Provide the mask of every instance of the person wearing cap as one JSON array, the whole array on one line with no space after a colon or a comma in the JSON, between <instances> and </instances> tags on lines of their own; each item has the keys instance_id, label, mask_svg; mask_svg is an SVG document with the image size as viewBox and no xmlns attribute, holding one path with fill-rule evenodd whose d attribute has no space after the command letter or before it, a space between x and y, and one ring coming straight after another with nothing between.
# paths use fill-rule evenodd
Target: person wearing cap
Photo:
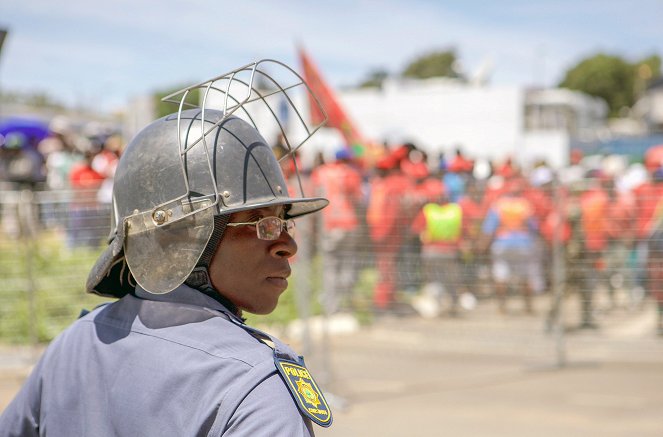
<instances>
[{"instance_id":1,"label":"person wearing cap","mask_svg":"<svg viewBox=\"0 0 663 437\"><path fill-rule=\"evenodd\" d=\"M313 436L312 422L328 427L333 419L328 405L301 357L277 338L246 325L242 313L267 314L274 310L291 274L290 259L297 253L293 219L323 209L329 202L323 198L291 197L276 157L256 127L238 116L246 107L231 106L240 99L226 97L218 110L205 97L200 108L184 109L157 120L141 130L127 146L117 166L113 197L112 232L109 245L89 274L87 291L117 299L82 316L51 343L19 393L0 417L0 436L257 436ZM304 82L288 67L275 61L259 61L174 94L183 100L192 88L231 90L243 84L235 79L245 73L251 77L242 93L261 93L253 85L253 78L281 66L294 75L296 85ZM309 137L287 144L293 151ZM279 89L292 91L295 86L285 84Z\"/></svg>"},{"instance_id":2,"label":"person wearing cap","mask_svg":"<svg viewBox=\"0 0 663 437\"><path fill-rule=\"evenodd\" d=\"M609 287L609 280L606 273L606 256L610 240L611 222L610 218L611 200L602 182L606 177L599 169L591 169L585 175L587 187L580 197L580 223L582 234L582 286L579 291L580 307L580 319L579 329L594 329L598 328L595 317L596 308L595 299L596 295L603 286ZM627 233L627 229L621 230Z\"/></svg>"},{"instance_id":3,"label":"person wearing cap","mask_svg":"<svg viewBox=\"0 0 663 437\"><path fill-rule=\"evenodd\" d=\"M647 238L647 257L646 262L648 279L647 282L647 289L656 304L657 332L658 336L663 336L663 197L659 196L658 202L656 207L647 226L648 231ZM659 190L663 189L663 168L659 168L652 173L652 181Z\"/></svg>"},{"instance_id":4,"label":"person wearing cap","mask_svg":"<svg viewBox=\"0 0 663 437\"><path fill-rule=\"evenodd\" d=\"M492 261L492 272L495 283L495 292L500 313L506 313L507 292L511 284L515 285L519 290L524 300L525 311L529 314L533 314L532 295L541 289L541 268L535 255L535 234L538 230L532 205L524 196L526 182L522 179L518 178L508 181L506 192L492 204L482 225L483 238L487 241L491 240L490 245L490 253Z\"/></svg>"},{"instance_id":5,"label":"person wearing cap","mask_svg":"<svg viewBox=\"0 0 663 437\"><path fill-rule=\"evenodd\" d=\"M400 165L404 148L399 148L376 162L376 174L372 179L366 217L370 237L373 244L376 268L378 272L378 279L373 291L373 300L374 310L379 314L392 312L397 314L406 309L396 298L399 278L398 265L398 256L407 234L411 223L408 213L409 194L413 189L413 183L402 171Z\"/></svg>"},{"instance_id":6,"label":"person wearing cap","mask_svg":"<svg viewBox=\"0 0 663 437\"><path fill-rule=\"evenodd\" d=\"M636 280L642 296L650 293L650 274L648 263L649 242L651 229L652 220L656 213L657 206L660 200L663 196L663 167L659 168L657 164L651 163L647 167L648 177L641 183L633 189L633 194L635 198L635 215L636 263L635 270Z\"/></svg>"},{"instance_id":7,"label":"person wearing cap","mask_svg":"<svg viewBox=\"0 0 663 437\"><path fill-rule=\"evenodd\" d=\"M397 258L398 284L398 289L404 291L406 295L412 295L418 292L424 282L424 275L422 263L422 242L418 231L412 229L410 225L426 203L437 201L445 190L444 185L437 173L430 173L427 162L427 155L412 143L406 143L410 153L400 160L400 167L403 174L409 179L410 187L406 193L400 198L403 205L403 218L408 227L405 232L404 240Z\"/></svg>"},{"instance_id":8,"label":"person wearing cap","mask_svg":"<svg viewBox=\"0 0 663 437\"><path fill-rule=\"evenodd\" d=\"M327 314L333 314L344 310L352 297L352 293L358 277L361 260L357 258L360 227L361 223L359 213L363 209L362 176L353 163L352 151L344 147L336 151L334 161L323 164L313 170L311 178L318 194L327 198L334 207L326 209L322 212L322 223L321 248L324 256L322 304Z\"/></svg>"}]
</instances>

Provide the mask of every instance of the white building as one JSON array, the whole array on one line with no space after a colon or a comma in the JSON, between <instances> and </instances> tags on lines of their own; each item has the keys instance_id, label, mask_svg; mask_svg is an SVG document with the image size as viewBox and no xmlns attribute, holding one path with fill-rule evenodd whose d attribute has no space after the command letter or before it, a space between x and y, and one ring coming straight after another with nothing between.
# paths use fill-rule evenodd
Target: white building
<instances>
[{"instance_id":1,"label":"white building","mask_svg":"<svg viewBox=\"0 0 663 437\"><path fill-rule=\"evenodd\" d=\"M632 112L636 119L641 120L645 123L646 128L651 132L663 132L663 76L649 84L643 96L641 97L633 108Z\"/></svg>"},{"instance_id":2,"label":"white building","mask_svg":"<svg viewBox=\"0 0 663 437\"><path fill-rule=\"evenodd\" d=\"M503 159L510 155L524 166L540 159L545 159L553 166L565 165L568 159L570 139L575 136L587 136L604 127L608 107L603 101L578 92L562 89L530 90L514 86L474 85L454 80L438 78L426 80L386 80L381 89L359 89L340 92L340 98L349 115L365 136L379 142L397 143L407 141L413 142L435 157L440 151L450 153L459 146L470 158Z\"/></svg>"},{"instance_id":3,"label":"white building","mask_svg":"<svg viewBox=\"0 0 663 437\"><path fill-rule=\"evenodd\" d=\"M535 161L544 159L554 166L567 165L571 138L591 138L599 130L605 128L607 106L603 101L578 92L562 89L529 90L514 86L495 86L468 83L453 79L437 78L427 80L387 79L381 89L373 88L346 90L337 93L342 105L359 130L366 138L379 143L398 144L409 141L425 149L434 160L441 151L450 154L458 147L470 158L501 160L510 157L526 167ZM331 158L336 150L344 146L342 136L336 130L325 129L310 140L310 147L302 149L304 166L312 165L316 152L322 151L327 159ZM127 133L134 133L149 121L154 109L146 99L133 101L127 117ZM274 125L262 126L262 133L269 142L277 138L278 130ZM299 107L307 108L305 95L291 95ZM213 93L207 102L213 107L224 104ZM268 113L254 113L255 122L272 117ZM298 131L297 126L288 126L291 132ZM298 117L290 116L291 122L296 122Z\"/></svg>"}]
</instances>

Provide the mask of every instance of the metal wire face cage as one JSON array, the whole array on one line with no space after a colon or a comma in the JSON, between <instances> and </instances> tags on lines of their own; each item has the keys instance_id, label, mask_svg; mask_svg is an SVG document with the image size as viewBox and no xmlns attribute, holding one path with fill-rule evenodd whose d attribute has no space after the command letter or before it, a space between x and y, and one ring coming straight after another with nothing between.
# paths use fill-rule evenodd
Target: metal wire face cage
<instances>
[{"instance_id":1,"label":"metal wire face cage","mask_svg":"<svg viewBox=\"0 0 663 437\"><path fill-rule=\"evenodd\" d=\"M297 183L297 188L301 197L305 197L296 153L327 120L325 112L317 98L300 75L284 63L270 59L264 59L236 69L222 75L182 89L164 97L162 101L178 104L178 132L180 155L183 156L200 143L207 153L211 177L213 177L213 169L206 137L230 117L235 116L250 123L265 138L274 138L273 148L279 162L290 161ZM200 118L204 120L210 111L220 110L223 115L220 119L210 125L200 124L200 138L183 145L181 131L183 110L200 107L201 114ZM318 124L308 122L303 110L307 103L317 106L317 110L326 117ZM195 90L202 92L199 105L188 103L186 98ZM210 207L219 203L219 193L216 189L214 202ZM182 198L189 197L190 191L187 183L187 192ZM183 164L182 172L186 172Z\"/></svg>"},{"instance_id":2,"label":"metal wire face cage","mask_svg":"<svg viewBox=\"0 0 663 437\"><path fill-rule=\"evenodd\" d=\"M142 288L153 293L167 293L183 283L194 268L213 232L215 215L274 205L286 205L286 219L320 210L329 203L325 198L306 198L296 153L324 123L311 124L304 110L308 104L314 104L324 114L319 102L303 79L290 67L276 60L260 60L168 95L162 99L177 105L177 112L157 120L141 130L127 146L116 169L113 199L112 233L110 253L102 256L93 270L88 289L102 295L95 283L99 283L101 275L112 276L111 271L123 256L134 279ZM288 168L294 186L288 187L282 168ZM190 95L197 95L192 104Z\"/></svg>"}]
</instances>

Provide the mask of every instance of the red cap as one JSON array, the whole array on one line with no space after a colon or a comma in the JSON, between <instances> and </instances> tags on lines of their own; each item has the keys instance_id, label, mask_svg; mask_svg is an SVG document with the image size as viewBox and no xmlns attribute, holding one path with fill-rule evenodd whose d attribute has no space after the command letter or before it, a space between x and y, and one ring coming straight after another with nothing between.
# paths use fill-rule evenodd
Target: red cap
<instances>
[{"instance_id":1,"label":"red cap","mask_svg":"<svg viewBox=\"0 0 663 437\"><path fill-rule=\"evenodd\" d=\"M386 170L392 169L396 167L398 163L398 161L393 158L393 155L388 155L381 158L376 162L375 166L377 169Z\"/></svg>"},{"instance_id":2,"label":"red cap","mask_svg":"<svg viewBox=\"0 0 663 437\"><path fill-rule=\"evenodd\" d=\"M579 164L583 157L583 153L581 150L577 149L572 149L570 153L570 160L571 164L575 165Z\"/></svg>"},{"instance_id":3,"label":"red cap","mask_svg":"<svg viewBox=\"0 0 663 437\"><path fill-rule=\"evenodd\" d=\"M391 154L396 161L399 161L404 159L407 158L407 157L409 153L409 149L405 146L400 146L391 153Z\"/></svg>"}]
</instances>

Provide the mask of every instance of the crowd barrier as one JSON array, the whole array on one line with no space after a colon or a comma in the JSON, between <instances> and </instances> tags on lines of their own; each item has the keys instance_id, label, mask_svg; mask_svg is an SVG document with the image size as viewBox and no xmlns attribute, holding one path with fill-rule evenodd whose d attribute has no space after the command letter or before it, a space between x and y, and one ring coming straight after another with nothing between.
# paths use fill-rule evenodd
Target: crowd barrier
<instances>
[{"instance_id":1,"label":"crowd barrier","mask_svg":"<svg viewBox=\"0 0 663 437\"><path fill-rule=\"evenodd\" d=\"M584 252L584 240L563 238L562 230L553 231L550 242L540 237L530 257L536 269L532 274L538 282L526 300L519 283L509 284L503 295L496 294L494 256L487 250L466 253L450 267L438 263L442 276L453 270L455 293L443 282L433 281L418 239L407 225L402 233L406 236L397 246L374 245L364 222L350 237L326 231L321 217L306 217L297 220L298 253L293 260L293 276L282 304L292 310L274 318L254 319L256 323L279 323L285 326L297 326L304 350L328 350L329 335L347 320L367 329L385 319L428 324L442 329L443 338L430 338L431 348L466 353L491 351L519 356L523 359L563 366L573 356L605 357L613 350L623 351L620 357L663 362L663 338L656 333L656 306L646 288L647 264L642 262L643 246L636 241L613 241L600 256ZM49 341L77 317L81 309L94 307L106 299L84 293L84 285L88 272L105 245L110 223L110 205L97 202L94 191L34 191L0 191L0 342L37 344ZM393 256L391 278L395 285L392 304L386 309L375 308L375 290L385 272L380 251L389 251Z\"/></svg>"}]
</instances>

